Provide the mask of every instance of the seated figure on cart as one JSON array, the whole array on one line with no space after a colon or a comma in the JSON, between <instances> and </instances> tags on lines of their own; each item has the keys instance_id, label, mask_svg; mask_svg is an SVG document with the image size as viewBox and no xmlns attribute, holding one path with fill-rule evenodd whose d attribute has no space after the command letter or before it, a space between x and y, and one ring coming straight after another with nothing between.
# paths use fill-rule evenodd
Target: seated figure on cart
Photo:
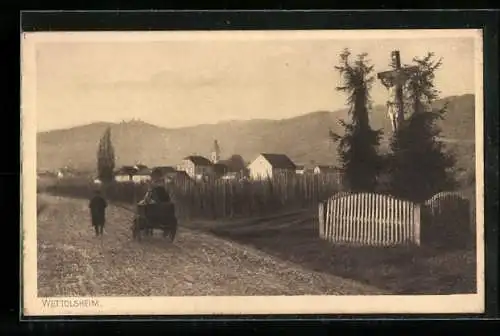
<instances>
[{"instance_id":1,"label":"seated figure on cart","mask_svg":"<svg viewBox=\"0 0 500 336\"><path fill-rule=\"evenodd\" d=\"M132 229L134 238L141 239L141 233L151 236L155 228L163 231L163 237L169 237L173 241L175 237L177 229L177 221L175 213L175 207L171 200L168 192L164 186L163 179L155 175L153 170L151 183L143 199L137 203L137 211Z\"/></svg>"},{"instance_id":2,"label":"seated figure on cart","mask_svg":"<svg viewBox=\"0 0 500 336\"><path fill-rule=\"evenodd\" d=\"M170 202L170 197L163 185L159 185L151 184L143 199L138 203L143 204L154 204L159 203Z\"/></svg>"}]
</instances>

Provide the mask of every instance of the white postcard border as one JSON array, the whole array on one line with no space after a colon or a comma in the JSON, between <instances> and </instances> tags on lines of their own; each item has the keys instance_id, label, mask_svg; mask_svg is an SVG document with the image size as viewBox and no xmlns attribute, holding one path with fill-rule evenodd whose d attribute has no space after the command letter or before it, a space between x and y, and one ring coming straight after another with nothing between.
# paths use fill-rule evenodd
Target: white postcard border
<instances>
[{"instance_id":1,"label":"white postcard border","mask_svg":"<svg viewBox=\"0 0 500 336\"><path fill-rule=\"evenodd\" d=\"M178 315L201 314L350 314L373 313L389 314L406 313L484 313L484 219L482 215L484 210L483 108L483 61L482 31L470 29L390 30L390 38L469 37L475 38L476 82L475 104L476 108L476 166L477 272L478 293L467 295L426 295L404 296L392 295L372 296L263 296L219 297L215 296L197 297L146 297L38 298L37 291L36 164L36 43L83 41L93 42L98 41L106 42L153 41L192 38L253 39L293 38L369 39L383 36L388 39L388 30L366 30L348 31L344 30L290 31L253 31L137 32L93 32L25 33L21 35L22 75L22 143L22 185L23 273L24 315L54 316L63 315Z\"/></svg>"}]
</instances>

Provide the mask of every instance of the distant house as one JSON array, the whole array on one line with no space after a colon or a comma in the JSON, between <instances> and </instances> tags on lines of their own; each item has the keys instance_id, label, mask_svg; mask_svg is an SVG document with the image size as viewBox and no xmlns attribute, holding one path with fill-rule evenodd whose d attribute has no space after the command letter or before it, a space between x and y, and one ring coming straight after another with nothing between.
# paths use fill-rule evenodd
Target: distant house
<instances>
[{"instance_id":1,"label":"distant house","mask_svg":"<svg viewBox=\"0 0 500 336\"><path fill-rule=\"evenodd\" d=\"M153 168L155 170L157 170L164 174L175 173L177 170L176 171L175 167L169 166L158 166Z\"/></svg>"},{"instance_id":2,"label":"distant house","mask_svg":"<svg viewBox=\"0 0 500 336\"><path fill-rule=\"evenodd\" d=\"M304 175L307 171L306 167L303 165L297 165L295 170L296 174L300 175Z\"/></svg>"},{"instance_id":3,"label":"distant house","mask_svg":"<svg viewBox=\"0 0 500 336\"><path fill-rule=\"evenodd\" d=\"M199 179L209 175L213 175L213 163L208 159L202 156L192 155L193 156L188 156L183 159L181 164L177 168L177 170L186 172L188 176L195 179Z\"/></svg>"},{"instance_id":4,"label":"distant house","mask_svg":"<svg viewBox=\"0 0 500 336\"><path fill-rule=\"evenodd\" d=\"M327 175L331 177L333 176L338 184L341 185L344 183L343 173L341 169L338 168L333 166L323 165L318 165L314 167L313 173L316 175Z\"/></svg>"},{"instance_id":5,"label":"distant house","mask_svg":"<svg viewBox=\"0 0 500 336\"><path fill-rule=\"evenodd\" d=\"M39 171L41 172L37 172L37 179L48 179L55 178L57 176L54 172L46 171Z\"/></svg>"},{"instance_id":6,"label":"distant house","mask_svg":"<svg viewBox=\"0 0 500 336\"><path fill-rule=\"evenodd\" d=\"M293 162L287 155L281 154L261 153L254 161L250 163L248 167L250 179L264 179L268 177L271 178L274 176L285 173L286 174L295 174L296 166Z\"/></svg>"},{"instance_id":7,"label":"distant house","mask_svg":"<svg viewBox=\"0 0 500 336\"><path fill-rule=\"evenodd\" d=\"M116 182L129 182L133 180L133 176L138 172L138 168L134 166L122 166L122 167L115 171L114 173L114 177Z\"/></svg>"},{"instance_id":8,"label":"distant house","mask_svg":"<svg viewBox=\"0 0 500 336\"><path fill-rule=\"evenodd\" d=\"M146 182L151 180L151 176L152 170L148 168L143 168L139 170L132 176L132 181L135 183L139 183Z\"/></svg>"},{"instance_id":9,"label":"distant house","mask_svg":"<svg viewBox=\"0 0 500 336\"><path fill-rule=\"evenodd\" d=\"M45 170L37 172L37 176L40 177L55 177L56 175L55 173L47 170Z\"/></svg>"},{"instance_id":10,"label":"distant house","mask_svg":"<svg viewBox=\"0 0 500 336\"><path fill-rule=\"evenodd\" d=\"M132 167L138 171L147 169L149 168L145 165L141 164L137 164Z\"/></svg>"},{"instance_id":11,"label":"distant house","mask_svg":"<svg viewBox=\"0 0 500 336\"><path fill-rule=\"evenodd\" d=\"M315 166L313 171L315 175L316 174L328 174L339 173L340 171L339 169L333 166L323 165L318 165L316 166Z\"/></svg>"},{"instance_id":12,"label":"distant house","mask_svg":"<svg viewBox=\"0 0 500 336\"><path fill-rule=\"evenodd\" d=\"M219 162L214 164L213 165L213 171L216 176L222 176L228 173L229 172L229 168L227 164Z\"/></svg>"},{"instance_id":13,"label":"distant house","mask_svg":"<svg viewBox=\"0 0 500 336\"><path fill-rule=\"evenodd\" d=\"M170 166L157 166L152 169L152 174L159 176L157 177L166 178L176 173L177 171L174 167Z\"/></svg>"},{"instance_id":14,"label":"distant house","mask_svg":"<svg viewBox=\"0 0 500 336\"><path fill-rule=\"evenodd\" d=\"M66 166L66 167L61 168L57 170L56 174L57 178L62 178L76 175L73 169Z\"/></svg>"},{"instance_id":15,"label":"distant house","mask_svg":"<svg viewBox=\"0 0 500 336\"><path fill-rule=\"evenodd\" d=\"M114 178L116 182L128 182L132 181L132 176L127 173L121 172L122 171L119 171L115 172Z\"/></svg>"},{"instance_id":16,"label":"distant house","mask_svg":"<svg viewBox=\"0 0 500 336\"><path fill-rule=\"evenodd\" d=\"M239 155L234 155L230 158L225 160L220 160L213 166L215 175L221 177L226 175L231 176L244 176L246 173L246 166L250 163L245 163L241 158L241 162L237 161ZM237 159L233 159L234 156Z\"/></svg>"},{"instance_id":17,"label":"distant house","mask_svg":"<svg viewBox=\"0 0 500 336\"><path fill-rule=\"evenodd\" d=\"M175 180L189 179L189 177L186 173L185 171L181 171L171 166L160 166L152 169L152 175L155 175L161 178L166 182L172 182Z\"/></svg>"},{"instance_id":18,"label":"distant house","mask_svg":"<svg viewBox=\"0 0 500 336\"><path fill-rule=\"evenodd\" d=\"M236 180L241 178L241 173L235 172L228 172L221 176L222 181L223 180Z\"/></svg>"},{"instance_id":19,"label":"distant house","mask_svg":"<svg viewBox=\"0 0 500 336\"><path fill-rule=\"evenodd\" d=\"M297 167L295 172L299 175L312 174L314 170L314 166L308 165L297 165Z\"/></svg>"}]
</instances>

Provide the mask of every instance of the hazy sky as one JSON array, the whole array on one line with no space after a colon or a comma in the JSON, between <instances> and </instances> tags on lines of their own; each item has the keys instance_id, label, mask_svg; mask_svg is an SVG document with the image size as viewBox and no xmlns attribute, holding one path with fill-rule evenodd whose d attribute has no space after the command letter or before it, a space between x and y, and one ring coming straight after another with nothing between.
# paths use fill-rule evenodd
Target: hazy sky
<instances>
[{"instance_id":1,"label":"hazy sky","mask_svg":"<svg viewBox=\"0 0 500 336\"><path fill-rule=\"evenodd\" d=\"M423 56L430 50L443 59L443 65L436 76L436 84L444 96L474 92L474 39L470 37L445 38L389 39L374 38L356 39L336 39L333 32L330 38L312 38L220 39L216 37L201 39L189 38L166 41L88 41L67 41L36 42L37 108L38 131L57 129L99 121L120 121L135 118L165 127L177 127L235 119L269 118L276 119L286 118L320 110L334 110L345 107L345 96L335 91L340 79L334 67L343 48L350 48L354 54L367 52L376 72L387 70L391 50L400 49L403 63L409 63L414 56ZM384 103L387 90L377 81L371 93L375 103Z\"/></svg>"}]
</instances>

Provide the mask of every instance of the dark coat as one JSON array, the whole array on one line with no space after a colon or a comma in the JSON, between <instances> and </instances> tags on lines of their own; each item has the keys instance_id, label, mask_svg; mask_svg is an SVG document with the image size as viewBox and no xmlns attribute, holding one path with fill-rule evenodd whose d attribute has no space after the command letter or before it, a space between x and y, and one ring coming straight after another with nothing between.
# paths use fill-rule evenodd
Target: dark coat
<instances>
[{"instance_id":1,"label":"dark coat","mask_svg":"<svg viewBox=\"0 0 500 336\"><path fill-rule=\"evenodd\" d=\"M160 186L156 186L149 189L144 198L145 203L151 203L151 201L158 203L170 202L170 197L168 193L164 188Z\"/></svg>"},{"instance_id":2,"label":"dark coat","mask_svg":"<svg viewBox=\"0 0 500 336\"><path fill-rule=\"evenodd\" d=\"M96 195L90 200L89 204L90 212L91 212L92 224L94 226L99 226L104 225L105 221L105 210L107 206L107 202L106 201L102 196Z\"/></svg>"},{"instance_id":3,"label":"dark coat","mask_svg":"<svg viewBox=\"0 0 500 336\"><path fill-rule=\"evenodd\" d=\"M156 187L152 189L152 195L153 199L157 202L163 203L164 202L170 202L170 197L167 191L162 187Z\"/></svg>"}]
</instances>

